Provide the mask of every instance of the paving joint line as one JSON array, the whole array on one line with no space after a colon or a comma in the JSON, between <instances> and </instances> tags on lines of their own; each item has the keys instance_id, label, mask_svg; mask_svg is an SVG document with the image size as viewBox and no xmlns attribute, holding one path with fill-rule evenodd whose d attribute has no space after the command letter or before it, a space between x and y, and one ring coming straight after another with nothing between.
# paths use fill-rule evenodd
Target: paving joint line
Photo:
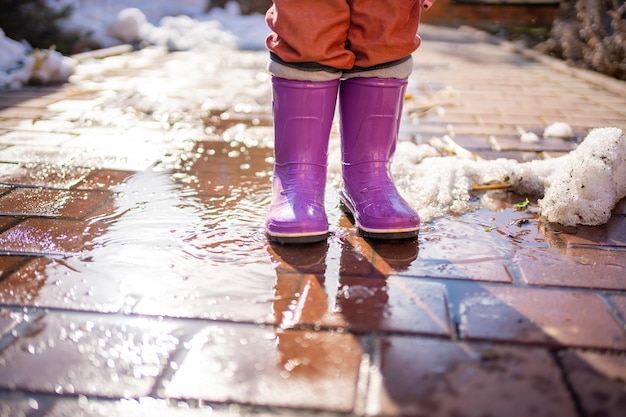
<instances>
[{"instance_id":1,"label":"paving joint line","mask_svg":"<svg viewBox=\"0 0 626 417\"><path fill-rule=\"evenodd\" d=\"M580 397L575 389L572 382L568 376L567 371L564 365L559 357L559 350L550 350L549 353L555 363L560 375L561 380L567 392L571 399L578 417L588 417L583 405Z\"/></svg>"}]
</instances>

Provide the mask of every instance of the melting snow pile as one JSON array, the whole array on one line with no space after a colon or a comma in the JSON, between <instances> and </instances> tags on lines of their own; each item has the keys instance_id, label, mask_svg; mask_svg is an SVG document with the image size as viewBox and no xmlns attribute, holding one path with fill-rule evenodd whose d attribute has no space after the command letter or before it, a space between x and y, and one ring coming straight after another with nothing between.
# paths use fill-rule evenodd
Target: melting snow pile
<instances>
[{"instance_id":1,"label":"melting snow pile","mask_svg":"<svg viewBox=\"0 0 626 417\"><path fill-rule=\"evenodd\" d=\"M171 50L209 50L216 46L223 46L246 49L264 49L264 40L268 31L264 22L264 16L258 14L247 16L242 15L239 5L234 2L227 3L224 9L215 8L205 14L206 0L186 0L182 2L145 1L135 1L137 7L123 7L105 9L81 3L65 26L69 30L73 30L88 34L91 39L102 47L117 45L121 42L126 43L142 42L152 45L164 46ZM127 0L122 3L128 4L133 2Z\"/></svg>"},{"instance_id":2,"label":"melting snow pile","mask_svg":"<svg viewBox=\"0 0 626 417\"><path fill-rule=\"evenodd\" d=\"M440 157L437 148L430 145L417 145L407 142L400 142L392 168L400 189L412 205L417 208L425 222L449 213L462 213L475 208L472 198L472 188L485 184L504 183L520 194L538 197L542 216L549 221L571 226L578 225L599 225L607 222L616 203L626 196L626 136L619 128L599 128L591 131L584 141L573 151L561 157L520 163L514 160L503 159L491 160L474 160L471 156L463 157L456 156Z\"/></svg>"}]
</instances>

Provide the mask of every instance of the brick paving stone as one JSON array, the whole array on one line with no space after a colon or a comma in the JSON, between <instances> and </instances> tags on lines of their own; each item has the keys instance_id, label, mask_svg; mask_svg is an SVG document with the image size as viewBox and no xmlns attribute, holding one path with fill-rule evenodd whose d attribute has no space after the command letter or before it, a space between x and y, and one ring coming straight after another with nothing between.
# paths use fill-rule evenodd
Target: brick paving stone
<instances>
[{"instance_id":1,"label":"brick paving stone","mask_svg":"<svg viewBox=\"0 0 626 417\"><path fill-rule=\"evenodd\" d=\"M0 388L11 390L22 390L49 394L96 395L100 397L135 398L148 396L158 377L167 365L170 354L176 349L187 330L183 324L171 324L163 321L101 315L69 314L58 314L48 313L37 321L22 323L21 335L0 353L0 374L4 376L0 381Z\"/></svg>"},{"instance_id":2,"label":"brick paving stone","mask_svg":"<svg viewBox=\"0 0 626 417\"><path fill-rule=\"evenodd\" d=\"M192 409L173 406L169 406L155 400L151 401L144 399L141 401L131 399L117 402L97 400L90 400L82 396L79 400L69 399L61 399L55 402L53 406L43 415L46 417L122 417L132 415L140 416L148 415L152 417L192 417L205 415L216 416L220 415L209 407Z\"/></svg>"},{"instance_id":3,"label":"brick paving stone","mask_svg":"<svg viewBox=\"0 0 626 417\"><path fill-rule=\"evenodd\" d=\"M514 138L498 137L494 139L497 144L499 149L503 151L508 151L512 150L519 151L532 151L537 152L541 151L550 152L569 152L575 148L575 143L559 139L552 139L548 138L540 140L540 142L532 143L527 143L521 142L519 136ZM541 139L542 136L542 132L536 132Z\"/></svg>"},{"instance_id":4,"label":"brick paving stone","mask_svg":"<svg viewBox=\"0 0 626 417\"><path fill-rule=\"evenodd\" d=\"M11 146L9 145L0 145L0 152L5 149L7 149Z\"/></svg>"},{"instance_id":5,"label":"brick paving stone","mask_svg":"<svg viewBox=\"0 0 626 417\"><path fill-rule=\"evenodd\" d=\"M133 313L158 316L163 315L175 317L200 318L210 320L220 320L238 322L248 322L272 324L277 323L281 316L275 311L280 309L283 303L293 299L298 277L284 276L277 282L276 275L270 267L261 265L249 268L246 274L240 268L236 271L229 269L221 271L213 265L197 271L195 275L180 275L175 279L170 278L166 281L161 280L144 294L140 290L136 290L134 296L140 300L131 308ZM134 280L134 287L144 287L142 280ZM280 291L292 281L294 285L286 292ZM133 286L133 282L125 281L125 287ZM206 271L213 271L209 275Z\"/></svg>"},{"instance_id":6,"label":"brick paving stone","mask_svg":"<svg viewBox=\"0 0 626 417\"><path fill-rule=\"evenodd\" d=\"M48 133L63 134L79 134L75 131L76 127L76 124L69 121L65 121L53 119L30 119L19 120L15 119L0 119L0 128L5 128L12 132L25 132L29 134L42 133L45 137Z\"/></svg>"},{"instance_id":7,"label":"brick paving stone","mask_svg":"<svg viewBox=\"0 0 626 417\"><path fill-rule=\"evenodd\" d=\"M423 282L396 277L391 277L385 280L372 278L368 279L361 279L350 277L341 277L339 284L339 292L336 303L337 314L341 316L349 328L358 332L394 332L437 335L451 337L451 330L445 293L445 289L441 284Z\"/></svg>"},{"instance_id":8,"label":"brick paving stone","mask_svg":"<svg viewBox=\"0 0 626 417\"><path fill-rule=\"evenodd\" d=\"M483 124L484 125L468 124L460 124L458 123L451 126L451 129L454 135L472 135L485 137L501 135L506 136L516 135L517 131L516 127L511 125Z\"/></svg>"},{"instance_id":9,"label":"brick paving stone","mask_svg":"<svg viewBox=\"0 0 626 417\"><path fill-rule=\"evenodd\" d=\"M58 146L71 139L76 135L69 133L46 132L36 131L26 131L14 130L0 136L0 143L5 144L23 145L26 144L33 146Z\"/></svg>"},{"instance_id":10,"label":"brick paving stone","mask_svg":"<svg viewBox=\"0 0 626 417\"><path fill-rule=\"evenodd\" d=\"M307 323L314 323L321 328L321 318L328 312L330 301L323 288L323 276L305 274L277 273L277 280L274 289L274 295L271 301L271 318L269 322L281 328L297 328ZM345 326L345 322L337 321L334 326Z\"/></svg>"},{"instance_id":11,"label":"brick paving stone","mask_svg":"<svg viewBox=\"0 0 626 417\"><path fill-rule=\"evenodd\" d=\"M30 97L26 94L22 93L20 94L13 92L6 92L0 93L0 108L8 108L12 107L25 108L44 108L60 99L57 97L52 97L44 92L38 91L33 91L32 97Z\"/></svg>"},{"instance_id":12,"label":"brick paving stone","mask_svg":"<svg viewBox=\"0 0 626 417\"><path fill-rule=\"evenodd\" d=\"M615 295L610 297L610 299L616 307L616 312L621 315L621 322L626 330L626 295Z\"/></svg>"},{"instance_id":13,"label":"brick paving stone","mask_svg":"<svg viewBox=\"0 0 626 417\"><path fill-rule=\"evenodd\" d=\"M555 224L553 228L558 238L568 246L573 247L601 247L606 249L611 248L626 248L626 217L620 216L612 216L605 225L593 226L581 226L565 228Z\"/></svg>"},{"instance_id":14,"label":"brick paving stone","mask_svg":"<svg viewBox=\"0 0 626 417\"><path fill-rule=\"evenodd\" d=\"M9 332L14 328L16 324L11 315L11 311L4 309L0 308L0 340Z\"/></svg>"},{"instance_id":15,"label":"brick paving stone","mask_svg":"<svg viewBox=\"0 0 626 417\"><path fill-rule=\"evenodd\" d=\"M0 96L4 97L7 96L13 97L14 96L23 99L29 99L43 97L41 96L62 98L66 96L66 91L71 90L71 86L58 84L60 85L32 86L25 86L20 89L0 92Z\"/></svg>"},{"instance_id":16,"label":"brick paving stone","mask_svg":"<svg viewBox=\"0 0 626 417\"><path fill-rule=\"evenodd\" d=\"M57 219L29 218L0 234L0 251L18 254L65 255L79 253L89 247L89 244L102 232L101 225L80 221Z\"/></svg>"},{"instance_id":17,"label":"brick paving stone","mask_svg":"<svg viewBox=\"0 0 626 417\"><path fill-rule=\"evenodd\" d=\"M132 171L143 171L149 169L158 162L165 152L154 145L143 144L130 150L125 148L111 149L88 148L74 154L69 162L71 165L99 169L121 170Z\"/></svg>"},{"instance_id":18,"label":"brick paving stone","mask_svg":"<svg viewBox=\"0 0 626 417\"><path fill-rule=\"evenodd\" d=\"M607 116L603 118L593 117L588 117L570 114L570 115L563 116L562 120L559 120L589 131L594 128L601 127L617 127L622 129L626 129L626 124L622 115Z\"/></svg>"},{"instance_id":19,"label":"brick paving stone","mask_svg":"<svg viewBox=\"0 0 626 417\"><path fill-rule=\"evenodd\" d=\"M27 145L14 145L0 150L0 162L5 162L27 164L27 163L34 164L68 165L76 155L78 150L61 147L39 147L35 148Z\"/></svg>"},{"instance_id":20,"label":"brick paving stone","mask_svg":"<svg viewBox=\"0 0 626 417\"><path fill-rule=\"evenodd\" d=\"M95 98L91 99L85 98L81 99L77 98L67 98L56 101L45 107L49 110L59 113L78 110L84 110L87 108L96 108L102 103L102 99Z\"/></svg>"},{"instance_id":21,"label":"brick paving stone","mask_svg":"<svg viewBox=\"0 0 626 417\"><path fill-rule=\"evenodd\" d=\"M162 152L166 147L167 143L173 140L173 135L163 130L163 125L155 122L146 122L138 121L127 127L112 126L102 127L97 127L77 125L71 131L74 135L66 141L63 145L79 148L86 151L86 155L91 151L121 151L133 156L137 152L145 152L150 154L157 152ZM112 117L104 114L103 118ZM92 123L99 123L95 121Z\"/></svg>"},{"instance_id":22,"label":"brick paving stone","mask_svg":"<svg viewBox=\"0 0 626 417\"><path fill-rule=\"evenodd\" d=\"M218 174L241 174L242 166L246 166L245 170L254 174L270 170L272 166L266 159L273 155L272 149L248 147L240 143L234 142L212 141L200 141L188 152L192 155L196 155L196 159L192 159L189 169L193 173Z\"/></svg>"},{"instance_id":23,"label":"brick paving stone","mask_svg":"<svg viewBox=\"0 0 626 417\"><path fill-rule=\"evenodd\" d=\"M53 165L45 165L33 164L25 165L12 163L10 164L0 163L0 183L11 185L22 185L34 187L65 188L69 188L81 180L92 170L85 168L68 167Z\"/></svg>"},{"instance_id":24,"label":"brick paving stone","mask_svg":"<svg viewBox=\"0 0 626 417\"><path fill-rule=\"evenodd\" d=\"M0 256L0 278L4 278L26 259L25 257L13 256Z\"/></svg>"},{"instance_id":25,"label":"brick paving stone","mask_svg":"<svg viewBox=\"0 0 626 417\"><path fill-rule=\"evenodd\" d=\"M432 417L443 416L577 416L575 407L564 385L558 368L546 350L538 349L497 346L403 337L383 337L380 341L380 357L372 368L367 409L369 415L392 416L403 415Z\"/></svg>"},{"instance_id":26,"label":"brick paving stone","mask_svg":"<svg viewBox=\"0 0 626 417\"><path fill-rule=\"evenodd\" d=\"M0 284L0 304L91 311L96 311L102 313L110 313L119 311L125 301L125 295L122 291L119 277L104 276L93 271L89 262L81 262L75 259L64 260L44 258L34 258L25 262L23 257L2 257L2 261L8 258L21 265L18 269L11 273L3 275Z\"/></svg>"},{"instance_id":27,"label":"brick paving stone","mask_svg":"<svg viewBox=\"0 0 626 417\"><path fill-rule=\"evenodd\" d=\"M557 250L550 248L536 247L538 248L522 248L516 252L514 261L518 268L524 282L530 285L537 286L575 287L579 288L619 290L626 291L626 251L609 251L596 249L592 247L584 248L569 248L565 250Z\"/></svg>"},{"instance_id":28,"label":"brick paving stone","mask_svg":"<svg viewBox=\"0 0 626 417\"><path fill-rule=\"evenodd\" d=\"M12 216L21 216L25 217L30 216L75 219L80 219L109 197L109 193L96 191L78 191L60 190L40 188L16 188L9 193L0 197L0 214Z\"/></svg>"},{"instance_id":29,"label":"brick paving stone","mask_svg":"<svg viewBox=\"0 0 626 417\"><path fill-rule=\"evenodd\" d=\"M110 222L119 217L123 211L120 207L115 197L112 197L106 200L105 200L86 215L83 220L93 223L101 223L99 224Z\"/></svg>"},{"instance_id":30,"label":"brick paving stone","mask_svg":"<svg viewBox=\"0 0 626 417\"><path fill-rule=\"evenodd\" d=\"M128 179L136 172L134 171L110 170L108 169L96 169L88 171L90 172L83 177L80 181L72 186L73 189L84 190L109 190L124 183Z\"/></svg>"},{"instance_id":31,"label":"brick paving stone","mask_svg":"<svg viewBox=\"0 0 626 417\"><path fill-rule=\"evenodd\" d=\"M457 135L454 137L454 141L461 146L469 150L475 151L480 150L490 150L491 148L488 138L484 137L465 136L461 135Z\"/></svg>"},{"instance_id":32,"label":"brick paving stone","mask_svg":"<svg viewBox=\"0 0 626 417\"><path fill-rule=\"evenodd\" d=\"M612 212L614 216L615 215L622 215L622 216L626 215L626 198L624 198L618 202Z\"/></svg>"},{"instance_id":33,"label":"brick paving stone","mask_svg":"<svg viewBox=\"0 0 626 417\"><path fill-rule=\"evenodd\" d=\"M21 219L14 218L9 216L0 216L0 230L4 230L10 227L21 220Z\"/></svg>"},{"instance_id":34,"label":"brick paving stone","mask_svg":"<svg viewBox=\"0 0 626 417\"><path fill-rule=\"evenodd\" d=\"M212 325L205 328L189 342L190 349L170 381L164 381L163 395L172 398L192 398L215 402L233 402L256 405L275 406L349 412L354 409L358 374L361 362L362 350L359 340L352 335L324 332L266 329L240 326ZM198 383L197 375L202 375L202 383Z\"/></svg>"},{"instance_id":35,"label":"brick paving stone","mask_svg":"<svg viewBox=\"0 0 626 417\"><path fill-rule=\"evenodd\" d=\"M172 401L163 400L146 397L139 399L127 399L120 401L110 401L80 397L78 399L68 398L62 398L56 401L42 416L47 417L126 417L133 416L166 417L267 417L279 415L288 415L278 412L265 412L254 409L247 410L241 406L234 407L204 404L198 405L185 402L176 403ZM297 416L319 416L319 413L307 413L303 411L297 411Z\"/></svg>"},{"instance_id":36,"label":"brick paving stone","mask_svg":"<svg viewBox=\"0 0 626 417\"><path fill-rule=\"evenodd\" d=\"M626 351L626 332L611 313L607 305L597 294L565 291L489 286L469 294L460 302L459 309L461 318L460 329L462 337L471 340L495 340L526 344L540 344L552 346L572 346L611 349Z\"/></svg>"},{"instance_id":37,"label":"brick paving stone","mask_svg":"<svg viewBox=\"0 0 626 417\"><path fill-rule=\"evenodd\" d=\"M32 398L27 398L11 394L0 393L0 416L13 417L25 417L34 411L38 407L38 403Z\"/></svg>"},{"instance_id":38,"label":"brick paving stone","mask_svg":"<svg viewBox=\"0 0 626 417\"><path fill-rule=\"evenodd\" d=\"M432 258L428 259L419 260L411 265L406 272L402 272L400 275L459 280L466 280L509 283L512 279L508 271L506 264L506 260L503 258L472 260L456 260Z\"/></svg>"},{"instance_id":39,"label":"brick paving stone","mask_svg":"<svg viewBox=\"0 0 626 417\"><path fill-rule=\"evenodd\" d=\"M532 215L509 209L504 211L499 207L493 209L502 211L479 210L456 218L442 218L423 226L420 235L419 257L399 274L405 276L417 276L434 278L453 279L510 283L512 278L509 272L510 262L516 247L522 244L527 243L535 245L538 239L543 239Z\"/></svg>"},{"instance_id":40,"label":"brick paving stone","mask_svg":"<svg viewBox=\"0 0 626 417\"><path fill-rule=\"evenodd\" d=\"M626 408L626 354L615 355L592 352L570 351L559 352L559 358L562 363L566 374L586 415L591 416L622 417Z\"/></svg>"},{"instance_id":41,"label":"brick paving stone","mask_svg":"<svg viewBox=\"0 0 626 417\"><path fill-rule=\"evenodd\" d=\"M474 152L477 156L483 159L490 160L500 158L515 160L519 162L526 162L538 159L537 158L537 152L531 152L509 151L495 151L491 150L487 151L479 151ZM562 153L558 152L550 152L549 154L553 157L559 156Z\"/></svg>"},{"instance_id":42,"label":"brick paving stone","mask_svg":"<svg viewBox=\"0 0 626 417\"><path fill-rule=\"evenodd\" d=\"M49 117L53 116L56 112L51 112L44 108L30 108L8 107L9 108L0 109L0 119L16 119L29 120Z\"/></svg>"}]
</instances>

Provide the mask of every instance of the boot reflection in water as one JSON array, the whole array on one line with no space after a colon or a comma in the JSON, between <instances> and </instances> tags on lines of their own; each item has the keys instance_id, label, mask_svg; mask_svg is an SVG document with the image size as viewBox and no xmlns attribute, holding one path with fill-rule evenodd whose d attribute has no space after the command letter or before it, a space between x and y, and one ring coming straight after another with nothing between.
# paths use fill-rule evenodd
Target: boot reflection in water
<instances>
[{"instance_id":1,"label":"boot reflection in water","mask_svg":"<svg viewBox=\"0 0 626 417\"><path fill-rule=\"evenodd\" d=\"M328 242L320 242L303 245L286 245L271 243L267 248L270 259L276 270L276 283L274 289L274 299L272 305L275 325L282 329L305 327L320 324L328 313L329 299L324 285L326 270L326 255L328 251Z\"/></svg>"},{"instance_id":2,"label":"boot reflection in water","mask_svg":"<svg viewBox=\"0 0 626 417\"><path fill-rule=\"evenodd\" d=\"M421 43L417 33L422 8L431 6L423 0L307 0L299 1L275 0L265 16L271 32L266 41L270 54L269 70L272 75L275 148L275 161L272 198L266 224L269 241L281 243L307 243L325 240L329 231L324 205L328 144L336 102L339 97L342 144L342 171L343 185L340 195L342 209L350 214L359 230L366 237L380 239L416 238L420 224L419 216L399 194L389 174L389 165L395 151L407 79L413 69L412 54Z\"/></svg>"},{"instance_id":3,"label":"boot reflection in water","mask_svg":"<svg viewBox=\"0 0 626 417\"><path fill-rule=\"evenodd\" d=\"M365 244L354 233L340 240L340 267L327 270L326 259L330 244L324 242L302 245L286 245L271 243L267 246L268 255L276 271L276 280L272 302L273 324L280 329L308 329L322 327L335 328L347 328L359 331L381 330L390 325L389 320L395 320L390 314L388 277L408 269L418 256L418 246L415 240L407 239L392 241L374 241L371 246ZM398 288L397 282L391 284L393 288Z\"/></svg>"}]
</instances>

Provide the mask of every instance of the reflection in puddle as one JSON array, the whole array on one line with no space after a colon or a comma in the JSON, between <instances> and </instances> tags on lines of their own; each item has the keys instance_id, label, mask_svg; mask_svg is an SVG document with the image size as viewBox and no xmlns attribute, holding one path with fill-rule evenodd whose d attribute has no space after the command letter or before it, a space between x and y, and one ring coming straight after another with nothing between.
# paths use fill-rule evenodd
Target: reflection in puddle
<instances>
[{"instance_id":1,"label":"reflection in puddle","mask_svg":"<svg viewBox=\"0 0 626 417\"><path fill-rule=\"evenodd\" d=\"M177 276L191 273L196 267L195 261L205 261L207 265L227 263L237 258L242 262L231 264L235 268L255 261L237 256L238 252L249 251L262 245L256 225L250 218L258 217L257 213L249 212L252 205L248 202L237 204L227 211L208 208L195 199L196 192L191 189L181 190L180 186L172 182L169 173L148 171L135 175L123 185L113 190L118 192L115 212L100 219L109 225L105 234L96 240L90 257L96 266L105 264L118 268L129 266L128 273L145 276L147 271L158 271L161 276L169 270Z\"/></svg>"},{"instance_id":2,"label":"reflection in puddle","mask_svg":"<svg viewBox=\"0 0 626 417\"><path fill-rule=\"evenodd\" d=\"M228 173L203 176L202 170L206 168L186 166L185 184L176 181L182 177L171 171L147 171L137 173L112 190L115 194L115 207L110 213L91 219L92 223L104 224L105 231L91 243L92 249L82 253L81 259L71 262L77 265L76 272L85 273L91 276L105 277L122 284L122 292L139 299L149 296L183 297L177 301L183 303L185 297L199 297L198 293L208 295L207 288L211 289L210 296L215 298L252 297L266 291L270 270L264 249L265 241L262 231L266 192L254 192L260 187L265 187L266 178L243 179L237 184L228 184L234 177ZM237 161L233 161L234 167L231 172L238 173L240 168ZM268 274L263 273L263 267L258 264L267 264ZM193 176L197 181L189 180Z\"/></svg>"}]
</instances>

